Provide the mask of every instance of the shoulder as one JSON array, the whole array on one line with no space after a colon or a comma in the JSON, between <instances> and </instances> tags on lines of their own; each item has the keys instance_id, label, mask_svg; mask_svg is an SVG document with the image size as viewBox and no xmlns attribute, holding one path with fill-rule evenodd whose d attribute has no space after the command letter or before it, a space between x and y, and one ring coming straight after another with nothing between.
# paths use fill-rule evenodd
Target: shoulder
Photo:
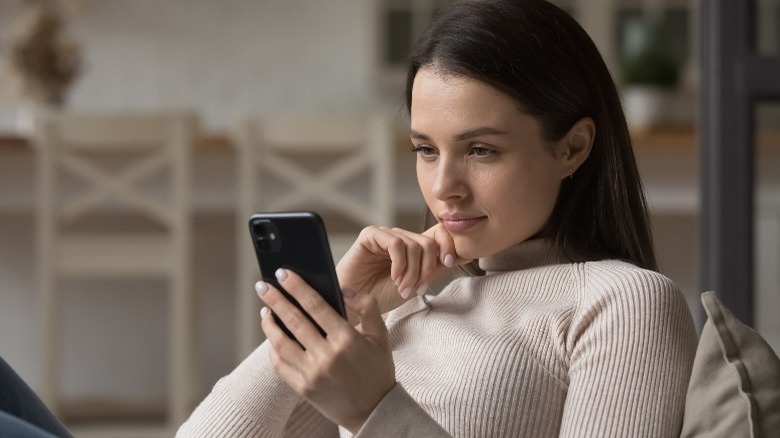
<instances>
[{"instance_id":1,"label":"shoulder","mask_svg":"<svg viewBox=\"0 0 780 438\"><path fill-rule=\"evenodd\" d=\"M619 261L599 261L578 264L578 302L571 319L566 341L569 352L576 357L578 351L582 353L599 345L603 347L605 342L629 356L642 357L646 354L654 354L681 359L688 366L693 357L697 338L692 316L685 297L674 282L662 274Z\"/></svg>"},{"instance_id":2,"label":"shoulder","mask_svg":"<svg viewBox=\"0 0 780 438\"><path fill-rule=\"evenodd\" d=\"M666 276L658 272L642 268L627 262L616 260L605 260L577 264L577 274L584 299L600 301L606 299L627 298L633 296L638 298L657 295L671 299L678 298L683 299L682 294L678 286Z\"/></svg>"},{"instance_id":3,"label":"shoulder","mask_svg":"<svg viewBox=\"0 0 780 438\"><path fill-rule=\"evenodd\" d=\"M661 273L641 268L626 262L613 260L577 263L577 276L579 299L577 314L586 321L594 318L620 320L631 319L636 322L644 322L648 324L666 324L671 320L683 325L693 326L689 308L684 296L678 286L670 279Z\"/></svg>"}]
</instances>

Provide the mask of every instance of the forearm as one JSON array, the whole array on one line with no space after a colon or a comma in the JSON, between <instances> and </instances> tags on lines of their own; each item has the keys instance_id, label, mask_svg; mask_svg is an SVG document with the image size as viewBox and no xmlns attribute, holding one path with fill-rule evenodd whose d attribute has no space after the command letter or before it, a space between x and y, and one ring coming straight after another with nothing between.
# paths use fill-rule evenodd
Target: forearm
<instances>
[{"instance_id":1,"label":"forearm","mask_svg":"<svg viewBox=\"0 0 780 438\"><path fill-rule=\"evenodd\" d=\"M178 431L177 437L204 437L223 436L227 434L231 436L274 437L282 436L292 412L301 401L300 397L283 381L275 374L268 357L268 344L266 341L248 357L232 372L220 380Z\"/></svg>"}]
</instances>

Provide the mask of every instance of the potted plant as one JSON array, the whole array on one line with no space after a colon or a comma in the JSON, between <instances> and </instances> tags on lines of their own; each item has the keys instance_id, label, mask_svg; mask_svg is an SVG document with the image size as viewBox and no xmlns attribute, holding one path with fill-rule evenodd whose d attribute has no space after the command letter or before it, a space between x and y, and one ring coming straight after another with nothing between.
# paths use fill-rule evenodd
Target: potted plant
<instances>
[{"instance_id":1,"label":"potted plant","mask_svg":"<svg viewBox=\"0 0 780 438\"><path fill-rule=\"evenodd\" d=\"M627 23L625 37L626 44L621 63L621 69L623 84L623 99L628 118L632 126L642 129L665 121L680 77L680 64L665 39L660 25L637 20Z\"/></svg>"},{"instance_id":2,"label":"potted plant","mask_svg":"<svg viewBox=\"0 0 780 438\"><path fill-rule=\"evenodd\" d=\"M5 77L13 92L20 100L19 129L24 132L30 129L30 121L32 114L36 111L62 107L65 103L67 92L80 73L81 65L81 57L78 45L64 33L65 22L54 2L40 0L27 3L24 13L14 22L10 38L8 61L6 66Z\"/></svg>"}]
</instances>

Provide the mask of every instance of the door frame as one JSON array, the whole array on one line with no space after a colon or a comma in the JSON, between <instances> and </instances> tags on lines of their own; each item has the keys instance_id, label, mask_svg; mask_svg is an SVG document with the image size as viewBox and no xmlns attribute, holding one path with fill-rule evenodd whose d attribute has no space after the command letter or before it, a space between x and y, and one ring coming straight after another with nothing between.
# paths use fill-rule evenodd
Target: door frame
<instances>
[{"instance_id":1,"label":"door frame","mask_svg":"<svg viewBox=\"0 0 780 438\"><path fill-rule=\"evenodd\" d=\"M699 116L701 180L701 207L700 216L701 290L715 290L728 308L740 319L748 325L754 324L754 150L755 104L763 99L780 98L780 57L759 56L756 52L756 1L704 0L700 4L702 81Z\"/></svg>"}]
</instances>

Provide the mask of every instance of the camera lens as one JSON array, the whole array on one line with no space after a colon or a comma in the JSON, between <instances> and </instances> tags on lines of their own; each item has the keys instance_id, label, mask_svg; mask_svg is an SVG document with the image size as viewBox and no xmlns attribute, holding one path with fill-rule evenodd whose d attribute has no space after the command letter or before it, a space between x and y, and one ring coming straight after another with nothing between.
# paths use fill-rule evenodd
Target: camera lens
<instances>
[{"instance_id":1,"label":"camera lens","mask_svg":"<svg viewBox=\"0 0 780 438\"><path fill-rule=\"evenodd\" d=\"M264 236L268 231L266 226L263 222L259 221L257 221L253 224L255 233L258 236Z\"/></svg>"},{"instance_id":2,"label":"camera lens","mask_svg":"<svg viewBox=\"0 0 780 438\"><path fill-rule=\"evenodd\" d=\"M259 249L266 251L270 249L270 242L264 238L262 237L258 237L257 240L257 245Z\"/></svg>"}]
</instances>

